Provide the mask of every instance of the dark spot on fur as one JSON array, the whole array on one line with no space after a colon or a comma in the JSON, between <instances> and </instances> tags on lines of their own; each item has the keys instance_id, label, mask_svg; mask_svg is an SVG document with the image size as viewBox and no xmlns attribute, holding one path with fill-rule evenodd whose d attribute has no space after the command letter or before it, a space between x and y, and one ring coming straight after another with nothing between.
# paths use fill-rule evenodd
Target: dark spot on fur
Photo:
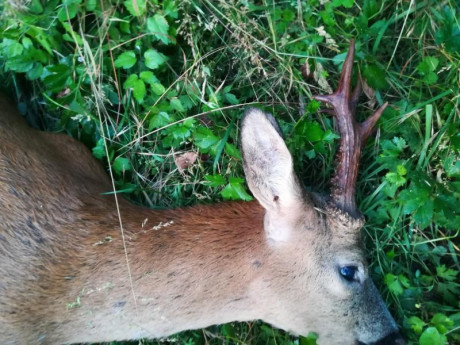
<instances>
[{"instance_id":1,"label":"dark spot on fur","mask_svg":"<svg viewBox=\"0 0 460 345\"><path fill-rule=\"evenodd\" d=\"M27 221L27 225L31 231L30 234L34 236L31 237L38 243L42 243L46 240L42 237L42 233L41 231L34 223L30 217L28 217Z\"/></svg>"},{"instance_id":2,"label":"dark spot on fur","mask_svg":"<svg viewBox=\"0 0 460 345\"><path fill-rule=\"evenodd\" d=\"M176 297L175 295L173 299L178 299L183 297L183 295L176 295Z\"/></svg>"},{"instance_id":3,"label":"dark spot on fur","mask_svg":"<svg viewBox=\"0 0 460 345\"><path fill-rule=\"evenodd\" d=\"M10 193L16 196L19 196L19 194L14 187L10 185L9 187Z\"/></svg>"},{"instance_id":4,"label":"dark spot on fur","mask_svg":"<svg viewBox=\"0 0 460 345\"><path fill-rule=\"evenodd\" d=\"M117 301L119 302L115 302L113 305L114 308L121 308L125 306L126 305L126 301Z\"/></svg>"},{"instance_id":5,"label":"dark spot on fur","mask_svg":"<svg viewBox=\"0 0 460 345\"><path fill-rule=\"evenodd\" d=\"M252 262L253 268L260 268L263 264L262 262L258 260L255 260Z\"/></svg>"},{"instance_id":6,"label":"dark spot on fur","mask_svg":"<svg viewBox=\"0 0 460 345\"><path fill-rule=\"evenodd\" d=\"M277 202L279 200L279 196L277 195L275 195L273 199L274 202Z\"/></svg>"}]
</instances>

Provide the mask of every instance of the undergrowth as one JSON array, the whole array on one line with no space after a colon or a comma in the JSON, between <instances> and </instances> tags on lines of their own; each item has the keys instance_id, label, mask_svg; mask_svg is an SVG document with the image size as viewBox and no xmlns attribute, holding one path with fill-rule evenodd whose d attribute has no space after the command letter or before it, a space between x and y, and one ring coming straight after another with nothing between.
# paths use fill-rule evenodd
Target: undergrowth
<instances>
[{"instance_id":1,"label":"undergrowth","mask_svg":"<svg viewBox=\"0 0 460 345\"><path fill-rule=\"evenodd\" d=\"M387 100L390 104L378 124L376 139L371 139L364 150L356 197L367 220L365 232L373 277L410 344L460 344L459 230L460 174L459 86L460 82L460 7L454 1L326 0L279 1L141 0L114 1L78 0L25 1L11 0L2 4L0 58L2 78L18 101L20 110L34 121L36 126L69 133L90 147L95 157L112 170L118 191L135 202L153 207L172 207L226 200L251 200L245 185L238 142L238 123L246 106L257 106L275 114L283 130L300 178L315 191L326 191L335 167L333 161L338 138L331 120L311 98L312 94L330 93L337 83L342 63L351 39L356 40L355 80L359 69L364 81L364 93L359 110L363 119ZM243 324L231 324L180 334L167 341L190 344L227 343L275 344L315 344L314 338L297 338L258 322ZM299 70L305 65L305 77Z\"/></svg>"}]
</instances>

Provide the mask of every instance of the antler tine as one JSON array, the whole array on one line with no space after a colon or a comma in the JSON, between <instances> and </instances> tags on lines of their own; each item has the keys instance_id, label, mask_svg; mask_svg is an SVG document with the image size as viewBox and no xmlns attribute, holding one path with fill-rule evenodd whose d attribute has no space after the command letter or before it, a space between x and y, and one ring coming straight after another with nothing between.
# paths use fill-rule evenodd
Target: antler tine
<instances>
[{"instance_id":1,"label":"antler tine","mask_svg":"<svg viewBox=\"0 0 460 345\"><path fill-rule=\"evenodd\" d=\"M360 124L355 122L355 116L358 100L362 90L361 86L360 77L352 93L350 94L352 71L355 47L353 39L344 63L338 88L332 95L320 95L314 96L314 99L327 103L333 107L340 136L339 148L337 158L338 162L338 166L332 181L332 187L331 194L332 200L338 208L354 217L359 217L360 213L357 209L355 199L355 188L361 149L371 132L373 127L383 112L388 103L385 104L364 122Z\"/></svg>"}]
</instances>

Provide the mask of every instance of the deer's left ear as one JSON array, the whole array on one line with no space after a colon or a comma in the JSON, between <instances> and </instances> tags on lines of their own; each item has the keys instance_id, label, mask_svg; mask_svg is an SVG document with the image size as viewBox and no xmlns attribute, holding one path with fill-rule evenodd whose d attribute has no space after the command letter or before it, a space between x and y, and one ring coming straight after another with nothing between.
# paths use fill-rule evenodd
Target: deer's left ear
<instances>
[{"instance_id":1,"label":"deer's left ear","mask_svg":"<svg viewBox=\"0 0 460 345\"><path fill-rule=\"evenodd\" d=\"M265 223L265 230L271 239L279 241L287 240L292 229L305 207L305 203L303 190L299 183L294 171L292 157L282 138L280 129L272 115L255 108L247 110L242 122L241 137L244 169L248 185L254 196L266 210Z\"/></svg>"}]
</instances>

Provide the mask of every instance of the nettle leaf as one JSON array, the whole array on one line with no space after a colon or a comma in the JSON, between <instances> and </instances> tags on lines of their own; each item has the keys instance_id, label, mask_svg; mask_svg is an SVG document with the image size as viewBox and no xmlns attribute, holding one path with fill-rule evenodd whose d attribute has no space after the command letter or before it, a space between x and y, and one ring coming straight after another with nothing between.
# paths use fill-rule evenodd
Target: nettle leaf
<instances>
[{"instance_id":1,"label":"nettle leaf","mask_svg":"<svg viewBox=\"0 0 460 345\"><path fill-rule=\"evenodd\" d=\"M418 223L421 228L425 228L432 222L433 214L433 207L434 209L433 200L429 198L428 198L420 205L413 216L415 221Z\"/></svg>"},{"instance_id":2,"label":"nettle leaf","mask_svg":"<svg viewBox=\"0 0 460 345\"><path fill-rule=\"evenodd\" d=\"M363 71L363 75L367 82L369 86L375 89L383 89L387 87L386 77L385 72L383 69L378 66L374 64L368 64L370 65L366 65Z\"/></svg>"},{"instance_id":3,"label":"nettle leaf","mask_svg":"<svg viewBox=\"0 0 460 345\"><path fill-rule=\"evenodd\" d=\"M146 83L151 84L160 83L159 79L156 77L152 71L142 71L139 76L140 76L141 80L142 78Z\"/></svg>"},{"instance_id":4,"label":"nettle leaf","mask_svg":"<svg viewBox=\"0 0 460 345\"><path fill-rule=\"evenodd\" d=\"M149 32L153 33L153 36L164 43L167 44L171 43L171 40L168 34L169 26L169 25L165 17L159 14L155 14L153 17L149 17L147 20L147 28Z\"/></svg>"},{"instance_id":5,"label":"nettle leaf","mask_svg":"<svg viewBox=\"0 0 460 345\"><path fill-rule=\"evenodd\" d=\"M422 345L445 345L446 343L446 338L444 335L440 334L438 330L434 327L428 327L422 334L419 339L419 344Z\"/></svg>"},{"instance_id":6,"label":"nettle leaf","mask_svg":"<svg viewBox=\"0 0 460 345\"><path fill-rule=\"evenodd\" d=\"M398 277L390 273L389 273L385 275L384 281L387 286L391 292L395 294L397 296L402 295L403 291L404 291L402 286Z\"/></svg>"},{"instance_id":7,"label":"nettle leaf","mask_svg":"<svg viewBox=\"0 0 460 345\"><path fill-rule=\"evenodd\" d=\"M144 0L128 0L123 3L125 7L132 16L136 16L137 17L141 16L145 14L146 6L146 1Z\"/></svg>"},{"instance_id":8,"label":"nettle leaf","mask_svg":"<svg viewBox=\"0 0 460 345\"><path fill-rule=\"evenodd\" d=\"M207 152L214 145L219 141L219 138L216 136L214 134L211 130L205 127L201 126L195 130L193 134L194 140L195 145L199 147L203 152Z\"/></svg>"},{"instance_id":9,"label":"nettle leaf","mask_svg":"<svg viewBox=\"0 0 460 345\"><path fill-rule=\"evenodd\" d=\"M319 141L323 138L325 134L323 130L319 124L316 122L307 120L302 122L297 125L295 131L298 136L303 138L305 140L313 142Z\"/></svg>"},{"instance_id":10,"label":"nettle leaf","mask_svg":"<svg viewBox=\"0 0 460 345\"><path fill-rule=\"evenodd\" d=\"M130 89L133 91L133 95L136 100L141 103L143 100L146 94L146 88L145 84L143 80L138 78L139 77L135 74L131 74L128 78L123 85L124 89Z\"/></svg>"},{"instance_id":11,"label":"nettle leaf","mask_svg":"<svg viewBox=\"0 0 460 345\"><path fill-rule=\"evenodd\" d=\"M428 56L429 57L426 57L421 61L417 67L418 72L421 73L426 73L431 72L436 70L439 63L439 61L436 57L432 57Z\"/></svg>"},{"instance_id":12,"label":"nettle leaf","mask_svg":"<svg viewBox=\"0 0 460 345\"><path fill-rule=\"evenodd\" d=\"M446 267L445 265L441 265L436 267L437 275L438 276L446 280L450 281L454 281L459 272L456 270L451 269Z\"/></svg>"},{"instance_id":13,"label":"nettle leaf","mask_svg":"<svg viewBox=\"0 0 460 345\"><path fill-rule=\"evenodd\" d=\"M243 185L244 179L239 178L235 177L230 177L229 182L226 187L222 190L221 194L224 199L229 200L241 200L248 201L252 200L252 198L246 191Z\"/></svg>"},{"instance_id":14,"label":"nettle leaf","mask_svg":"<svg viewBox=\"0 0 460 345\"><path fill-rule=\"evenodd\" d=\"M81 0L64 0L62 6L59 10L57 16L60 21L63 22L74 18L79 10L81 2Z\"/></svg>"},{"instance_id":15,"label":"nettle leaf","mask_svg":"<svg viewBox=\"0 0 460 345\"><path fill-rule=\"evenodd\" d=\"M174 126L174 127L172 131L172 134L175 139L180 139L184 140L190 136L191 134L190 130L185 126L182 124Z\"/></svg>"},{"instance_id":16,"label":"nettle leaf","mask_svg":"<svg viewBox=\"0 0 460 345\"><path fill-rule=\"evenodd\" d=\"M205 184L211 187L218 187L223 185L227 182L225 178L221 175L220 174L217 174L213 175L205 175L204 177L206 181Z\"/></svg>"},{"instance_id":17,"label":"nettle leaf","mask_svg":"<svg viewBox=\"0 0 460 345\"><path fill-rule=\"evenodd\" d=\"M95 147L93 147L92 152L94 157L98 158L96 159L101 159L107 156L105 147L105 143L103 138L100 138L97 142Z\"/></svg>"},{"instance_id":18,"label":"nettle leaf","mask_svg":"<svg viewBox=\"0 0 460 345\"><path fill-rule=\"evenodd\" d=\"M137 61L137 59L134 51L127 51L118 56L118 57L115 61L115 67L119 68L121 67L124 69L128 69L135 65Z\"/></svg>"},{"instance_id":19,"label":"nettle leaf","mask_svg":"<svg viewBox=\"0 0 460 345\"><path fill-rule=\"evenodd\" d=\"M177 97L172 97L170 101L171 109L175 110L179 112L184 112L185 110L181 102Z\"/></svg>"},{"instance_id":20,"label":"nettle leaf","mask_svg":"<svg viewBox=\"0 0 460 345\"><path fill-rule=\"evenodd\" d=\"M448 177L460 176L460 159L456 160L457 158L452 155L445 158L444 161L443 166L445 170Z\"/></svg>"},{"instance_id":21,"label":"nettle leaf","mask_svg":"<svg viewBox=\"0 0 460 345\"><path fill-rule=\"evenodd\" d=\"M355 0L333 0L332 2L333 6L337 7L342 6L346 7L344 8L349 8L353 7L354 1Z\"/></svg>"},{"instance_id":22,"label":"nettle leaf","mask_svg":"<svg viewBox=\"0 0 460 345\"><path fill-rule=\"evenodd\" d=\"M435 72L431 72L431 71L424 74L422 79L425 84L430 85L431 85L437 82L438 78L437 74Z\"/></svg>"},{"instance_id":23,"label":"nettle leaf","mask_svg":"<svg viewBox=\"0 0 460 345\"><path fill-rule=\"evenodd\" d=\"M161 112L151 117L149 124L149 130L151 130L155 128L161 128L169 124L173 121L168 113L164 112Z\"/></svg>"},{"instance_id":24,"label":"nettle leaf","mask_svg":"<svg viewBox=\"0 0 460 345\"><path fill-rule=\"evenodd\" d=\"M423 330L423 329L426 325L426 323L418 317L417 316L413 316L407 319L408 323L412 329L413 329L416 334L421 334Z\"/></svg>"},{"instance_id":25,"label":"nettle leaf","mask_svg":"<svg viewBox=\"0 0 460 345\"><path fill-rule=\"evenodd\" d=\"M455 17L455 10L449 6L445 6L442 13L443 17L442 24L437 28L435 36L435 40L436 44L444 44L447 51L453 53L460 52L460 26L458 25L458 21Z\"/></svg>"},{"instance_id":26,"label":"nettle leaf","mask_svg":"<svg viewBox=\"0 0 460 345\"><path fill-rule=\"evenodd\" d=\"M397 173L393 172L389 172L385 175L385 179L392 184L397 186L401 186L405 184L407 180L402 176Z\"/></svg>"},{"instance_id":27,"label":"nettle leaf","mask_svg":"<svg viewBox=\"0 0 460 345\"><path fill-rule=\"evenodd\" d=\"M31 69L29 69L26 73L27 78L30 80L35 80L41 77L43 73L44 69L43 65L41 63L35 62L34 62Z\"/></svg>"},{"instance_id":28,"label":"nettle leaf","mask_svg":"<svg viewBox=\"0 0 460 345\"><path fill-rule=\"evenodd\" d=\"M163 94L166 90L164 86L162 84L158 83L155 83L151 85L152 92L156 95L159 96Z\"/></svg>"},{"instance_id":29,"label":"nettle leaf","mask_svg":"<svg viewBox=\"0 0 460 345\"><path fill-rule=\"evenodd\" d=\"M227 142L226 144L225 142L225 150L226 154L240 160L242 159L242 156L240 150L235 146L234 145Z\"/></svg>"},{"instance_id":30,"label":"nettle leaf","mask_svg":"<svg viewBox=\"0 0 460 345\"><path fill-rule=\"evenodd\" d=\"M150 85L151 89L155 95L162 95L165 91L166 90L164 86L160 83L159 79L150 71L144 71L140 73L140 78Z\"/></svg>"},{"instance_id":31,"label":"nettle leaf","mask_svg":"<svg viewBox=\"0 0 460 345\"><path fill-rule=\"evenodd\" d=\"M131 170L131 164L129 159L124 157L117 157L114 161L112 167L115 172L120 174L125 172Z\"/></svg>"},{"instance_id":32,"label":"nettle leaf","mask_svg":"<svg viewBox=\"0 0 460 345\"><path fill-rule=\"evenodd\" d=\"M424 78L422 79L425 84L429 85L433 84L437 82L438 78L437 74L435 72L438 66L439 62L439 60L435 57L425 57L419 64L417 67L418 73Z\"/></svg>"},{"instance_id":33,"label":"nettle leaf","mask_svg":"<svg viewBox=\"0 0 460 345\"><path fill-rule=\"evenodd\" d=\"M435 326L438 331L442 334L444 334L450 330L454 324L454 323L450 318L445 315L441 313L436 313L432 318L430 322L431 325Z\"/></svg>"},{"instance_id":34,"label":"nettle leaf","mask_svg":"<svg viewBox=\"0 0 460 345\"><path fill-rule=\"evenodd\" d=\"M24 50L24 46L15 40L4 38L2 44L1 43L3 57L4 56L7 60L9 58L13 58L22 54Z\"/></svg>"},{"instance_id":35,"label":"nettle leaf","mask_svg":"<svg viewBox=\"0 0 460 345\"><path fill-rule=\"evenodd\" d=\"M178 17L178 11L177 4L175 0L163 0L162 2L163 6L163 10L166 16L173 17L171 18L177 19Z\"/></svg>"},{"instance_id":36,"label":"nettle leaf","mask_svg":"<svg viewBox=\"0 0 460 345\"><path fill-rule=\"evenodd\" d=\"M85 2L85 6L87 11L94 11L96 8L97 4L97 0L86 0Z\"/></svg>"},{"instance_id":37,"label":"nettle leaf","mask_svg":"<svg viewBox=\"0 0 460 345\"><path fill-rule=\"evenodd\" d=\"M234 94L230 93L225 93L224 96L227 102L233 105L239 104L239 100L238 99Z\"/></svg>"},{"instance_id":38,"label":"nettle leaf","mask_svg":"<svg viewBox=\"0 0 460 345\"><path fill-rule=\"evenodd\" d=\"M71 69L67 65L63 64L60 64L48 67L47 69L50 74L46 76L43 80L47 90L53 92L58 92L62 90L66 85L69 78L71 74Z\"/></svg>"},{"instance_id":39,"label":"nettle leaf","mask_svg":"<svg viewBox=\"0 0 460 345\"><path fill-rule=\"evenodd\" d=\"M149 49L144 53L145 63L146 66L151 69L155 69L159 68L162 64L166 62L168 58L163 54L154 49Z\"/></svg>"}]
</instances>

